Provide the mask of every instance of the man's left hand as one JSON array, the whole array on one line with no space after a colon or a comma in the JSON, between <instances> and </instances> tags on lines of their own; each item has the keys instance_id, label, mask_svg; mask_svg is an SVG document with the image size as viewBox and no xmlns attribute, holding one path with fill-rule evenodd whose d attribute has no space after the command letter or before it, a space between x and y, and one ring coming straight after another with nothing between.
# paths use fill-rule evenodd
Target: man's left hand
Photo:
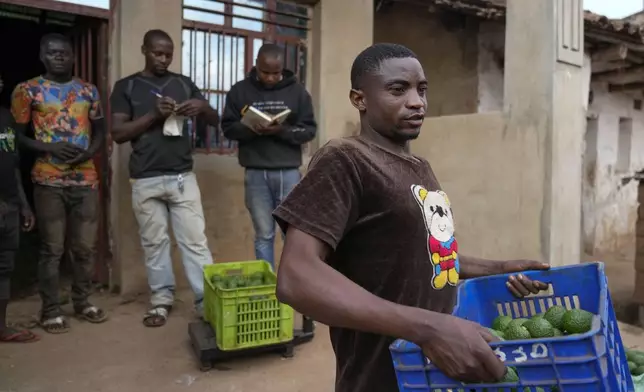
<instances>
[{"instance_id":1,"label":"man's left hand","mask_svg":"<svg viewBox=\"0 0 644 392\"><path fill-rule=\"evenodd\" d=\"M511 275L506 283L509 290L518 298L522 298L531 294L536 294L549 288L548 284L530 279L520 272L534 270L547 270L550 268L549 264L532 260L512 260L503 262L503 273L508 274L519 273L515 275Z\"/></svg>"},{"instance_id":2,"label":"man's left hand","mask_svg":"<svg viewBox=\"0 0 644 392\"><path fill-rule=\"evenodd\" d=\"M190 99L176 106L175 114L182 116L193 117L198 115L202 113L209 105L207 101L199 99Z\"/></svg>"},{"instance_id":3,"label":"man's left hand","mask_svg":"<svg viewBox=\"0 0 644 392\"><path fill-rule=\"evenodd\" d=\"M78 155L74 158L66 162L68 164L72 166L74 166L85 162L91 159L93 157L92 156L89 152L85 150Z\"/></svg>"},{"instance_id":4,"label":"man's left hand","mask_svg":"<svg viewBox=\"0 0 644 392\"><path fill-rule=\"evenodd\" d=\"M24 208L21 210L22 226L22 230L26 232L28 232L32 230L35 225L35 218L30 208Z\"/></svg>"},{"instance_id":5,"label":"man's left hand","mask_svg":"<svg viewBox=\"0 0 644 392\"><path fill-rule=\"evenodd\" d=\"M279 133L283 128L281 124L272 124L265 127L257 128L256 131L257 132L262 135L273 135Z\"/></svg>"}]
</instances>

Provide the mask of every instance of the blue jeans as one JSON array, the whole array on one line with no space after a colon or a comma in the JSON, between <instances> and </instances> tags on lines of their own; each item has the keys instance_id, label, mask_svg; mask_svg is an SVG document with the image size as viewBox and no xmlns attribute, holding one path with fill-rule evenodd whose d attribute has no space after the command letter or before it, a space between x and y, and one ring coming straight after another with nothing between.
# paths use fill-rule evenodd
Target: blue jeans
<instances>
[{"instance_id":1,"label":"blue jeans","mask_svg":"<svg viewBox=\"0 0 644 392\"><path fill-rule=\"evenodd\" d=\"M245 176L245 202L253 223L255 234L255 251L256 259L268 261L275 271L274 258L275 221L272 216L273 211L300 180L300 173L298 169L270 170L246 169Z\"/></svg>"},{"instance_id":2,"label":"blue jeans","mask_svg":"<svg viewBox=\"0 0 644 392\"><path fill-rule=\"evenodd\" d=\"M139 225L139 232L143 249L145 254L148 282L152 293L151 300L152 306L165 305L172 305L174 300L175 280L173 272L168 226L169 220L182 257L185 274L195 296L196 310L200 310L204 294L203 268L213 262L205 233L205 223L199 187L194 173L186 173L181 175L183 179L183 185L178 175L170 175L132 180L132 201L134 213Z\"/></svg>"}]
</instances>

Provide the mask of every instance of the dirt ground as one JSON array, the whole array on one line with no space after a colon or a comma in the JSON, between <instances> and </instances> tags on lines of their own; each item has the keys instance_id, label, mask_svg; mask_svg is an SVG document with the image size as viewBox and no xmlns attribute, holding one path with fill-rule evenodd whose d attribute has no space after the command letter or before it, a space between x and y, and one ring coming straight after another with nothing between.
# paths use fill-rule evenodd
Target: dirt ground
<instances>
[{"instance_id":1,"label":"dirt ground","mask_svg":"<svg viewBox=\"0 0 644 392\"><path fill-rule=\"evenodd\" d=\"M294 359L283 359L278 353L224 362L209 372L201 372L189 345L187 323L194 319L187 293L181 293L179 302L165 327L154 329L144 328L141 323L141 316L145 309L145 296L125 303L120 298L103 295L95 296L96 302L110 310L111 319L103 325L94 325L72 320L72 331L64 335L43 335L42 341L26 345L4 345L0 347L0 392L122 392L137 391L173 392L182 390L200 392L327 392L333 390L335 367L326 327L318 325L314 341L298 347ZM634 283L632 263L621 260L605 261L612 295L622 319L633 318L630 297ZM40 301L35 297L13 303L10 307L10 320L25 325L33 323ZM625 346L644 348L644 330L622 323L621 329Z\"/></svg>"},{"instance_id":2,"label":"dirt ground","mask_svg":"<svg viewBox=\"0 0 644 392\"><path fill-rule=\"evenodd\" d=\"M182 390L200 392L305 392L327 392L333 390L335 366L326 326L318 326L314 340L297 348L293 359L284 359L278 354L269 353L258 357L232 360L223 363L209 372L201 372L190 347L186 324L194 319L187 295L182 295L186 300L178 304L165 327L150 329L141 325L141 316L145 310L144 298L122 305L117 298L100 296L95 301L110 310L110 320L103 325L94 325L72 319L72 332L62 335L43 335L40 342L23 345L4 345L0 347L0 392L124 392L137 391L174 392ZM36 297L11 304L10 308L11 320L26 324L32 321L40 303Z\"/></svg>"}]
</instances>

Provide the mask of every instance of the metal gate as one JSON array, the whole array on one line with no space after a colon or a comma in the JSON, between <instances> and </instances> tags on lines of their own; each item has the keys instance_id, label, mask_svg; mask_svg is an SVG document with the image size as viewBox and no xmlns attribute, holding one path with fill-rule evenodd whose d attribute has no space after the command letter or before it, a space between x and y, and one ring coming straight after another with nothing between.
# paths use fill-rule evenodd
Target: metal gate
<instances>
[{"instance_id":1,"label":"metal gate","mask_svg":"<svg viewBox=\"0 0 644 392\"><path fill-rule=\"evenodd\" d=\"M182 73L190 77L201 90L210 103L221 114L224 108L226 94L235 83L243 79L252 68L259 49L264 42L272 42L284 47L285 66L297 74L301 82L306 82L306 39L309 21L309 8L277 0L184 0L183 12ZM225 154L236 154L236 143L225 139L221 130L202 124L193 123L192 129L194 148L199 152Z\"/></svg>"}]
</instances>

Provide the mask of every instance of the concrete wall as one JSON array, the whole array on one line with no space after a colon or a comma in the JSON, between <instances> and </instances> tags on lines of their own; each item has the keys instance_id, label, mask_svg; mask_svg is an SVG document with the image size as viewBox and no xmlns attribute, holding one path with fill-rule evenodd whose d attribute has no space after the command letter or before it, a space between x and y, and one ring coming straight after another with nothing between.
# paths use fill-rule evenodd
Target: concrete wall
<instances>
[{"instance_id":1,"label":"concrete wall","mask_svg":"<svg viewBox=\"0 0 644 392\"><path fill-rule=\"evenodd\" d=\"M412 143L412 152L428 158L443 188L449 196L454 212L456 230L461 251L466 254L496 259L533 257L537 259L541 257L539 229L540 225L539 214L533 214L532 219L516 219L528 210L532 210L531 205L525 203L534 196L522 192L519 179L530 174L523 169L522 147L523 140L507 130L507 116L499 111L483 114L461 115L426 119L420 137Z\"/></svg>"},{"instance_id":2,"label":"concrete wall","mask_svg":"<svg viewBox=\"0 0 644 392\"><path fill-rule=\"evenodd\" d=\"M247 260L255 258L252 243L252 227L244 205L243 188L243 171L237 163L236 157L226 156L195 154L195 171L200 185L210 248L215 258L223 260ZM175 54L181 54L181 25L162 22L172 20L181 21L181 0L171 0L143 0L139 2L122 2L115 14L115 27L112 41L120 43L111 47L111 80L113 81L142 69L144 64L140 49L143 34L149 29L162 28L170 34L175 43ZM128 163L131 150L129 144L117 146L113 154L114 183L112 190L112 222L116 256L112 280L116 286L114 290L120 290L129 295L148 292L143 254L138 234L138 227L133 215L131 201L131 188L129 182ZM179 288L186 285L177 248L173 241L173 257ZM171 68L176 72L181 72L181 56L176 55Z\"/></svg>"},{"instance_id":3,"label":"concrete wall","mask_svg":"<svg viewBox=\"0 0 644 392\"><path fill-rule=\"evenodd\" d=\"M594 83L591 86L594 98L589 108L589 119L587 129L584 169L583 228L584 240L583 244L586 252L593 255L611 254L630 259L635 258L635 232L638 215L638 181L633 181L623 184L621 180L644 168L644 112L634 109L634 96L618 93L608 93L606 84ZM620 145L620 119L624 120L621 125L622 133L625 137ZM630 147L627 140L630 132Z\"/></svg>"},{"instance_id":4,"label":"concrete wall","mask_svg":"<svg viewBox=\"0 0 644 392\"><path fill-rule=\"evenodd\" d=\"M476 38L479 20L467 18L461 15L448 16L427 12L425 8L409 4L401 3L387 6L374 15L374 42L390 42L405 45L415 52L423 66L429 82L428 103L428 116L437 116L476 113L478 104L478 47Z\"/></svg>"},{"instance_id":5,"label":"concrete wall","mask_svg":"<svg viewBox=\"0 0 644 392\"><path fill-rule=\"evenodd\" d=\"M505 27L503 23L488 21L482 21L479 28L478 43L478 112L492 112L502 110L504 105L504 73Z\"/></svg>"},{"instance_id":6,"label":"concrete wall","mask_svg":"<svg viewBox=\"0 0 644 392\"><path fill-rule=\"evenodd\" d=\"M352 1L349 6L344 0L326 0L314 6L312 30L309 42L311 56L309 88L313 98L319 125L319 139L312 144L325 143L329 138L345 136L357 132L358 116L348 100L350 67L356 54L372 43L372 27L373 20L371 0ZM194 168L201 190L209 247L216 261L254 260L253 230L244 202L243 170L234 156L209 155L196 153ZM144 68L140 47L143 35L148 29L161 28L169 32L175 43L175 60L171 69L179 73L181 69L181 0L139 0L135 1L121 1L115 11L110 52L110 78L111 82ZM131 204L131 190L127 166L131 149L128 144L115 147L113 155L114 184L112 190L111 218L114 241L114 264L112 270L113 289L129 296L148 292L143 255ZM173 243L173 258L178 288L186 286L177 246ZM276 250L278 256L281 251L281 242L278 235ZM357 33L354 24L362 27Z\"/></svg>"}]
</instances>

